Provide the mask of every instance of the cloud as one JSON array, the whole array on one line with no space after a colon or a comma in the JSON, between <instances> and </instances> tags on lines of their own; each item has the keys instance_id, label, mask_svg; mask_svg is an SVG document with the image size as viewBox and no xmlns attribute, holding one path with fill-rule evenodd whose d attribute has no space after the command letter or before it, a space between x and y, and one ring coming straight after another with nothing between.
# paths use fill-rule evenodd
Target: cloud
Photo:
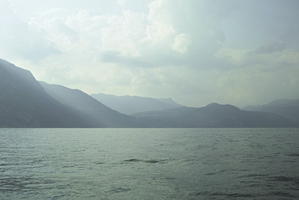
<instances>
[{"instance_id":1,"label":"cloud","mask_svg":"<svg viewBox=\"0 0 299 200\"><path fill-rule=\"evenodd\" d=\"M200 4L195 1L185 2L179 0L177 6L173 5L172 1L166 0L155 0L148 3L148 12L143 12L125 9L116 15L103 15L93 14L87 10L79 10L73 11L69 10L55 9L34 17L30 21L31 25L38 27L55 46L62 52L66 52L75 48L88 49L98 53L100 59L104 62L119 64L123 64L123 66L154 67L173 66L182 65L194 67L223 67L217 66L220 62L225 63L214 55L221 46L225 39L224 33L218 27L219 23L216 16L212 18L212 22L207 22L203 14L196 15L196 9L204 10L205 6L212 7L211 5ZM122 1L121 5L122 7L127 3ZM191 20L199 25L189 23ZM182 19L177 16L184 16Z\"/></svg>"},{"instance_id":2,"label":"cloud","mask_svg":"<svg viewBox=\"0 0 299 200\"><path fill-rule=\"evenodd\" d=\"M50 41L43 37L42 33L32 27L26 22L16 16L10 5L8 1L0 1L0 22L1 26L0 31L0 44L1 42L0 53L7 57L15 57L17 56L34 61L38 61L45 58L45 57L61 53Z\"/></svg>"},{"instance_id":3,"label":"cloud","mask_svg":"<svg viewBox=\"0 0 299 200\"><path fill-rule=\"evenodd\" d=\"M255 0L250 1L228 0L187 0L91 0L87 2L80 0L47 0L43 1L31 0L22 1L10 0L11 4L5 3L0 6L0 22L5 25L0 27L0 53L6 58L33 71L39 79L82 89L88 92L103 92L117 94L126 94L159 97L173 97L182 103L190 105L200 105L215 101L240 105L266 101L283 96L290 97L295 96L295 86L298 82L299 50L299 30L296 25L298 3L292 0L267 2Z\"/></svg>"},{"instance_id":4,"label":"cloud","mask_svg":"<svg viewBox=\"0 0 299 200\"><path fill-rule=\"evenodd\" d=\"M126 56L121 55L121 53L116 51L106 51L101 54L101 61L108 63L116 63L125 66L134 66L136 67L141 66L146 67L150 67L154 64L152 63L148 63L139 58L126 57Z\"/></svg>"},{"instance_id":5,"label":"cloud","mask_svg":"<svg viewBox=\"0 0 299 200\"><path fill-rule=\"evenodd\" d=\"M281 42L275 42L273 43L272 43L258 47L257 49L253 51L253 53L258 54L267 54L277 52L283 51L286 47L286 44Z\"/></svg>"},{"instance_id":6,"label":"cloud","mask_svg":"<svg viewBox=\"0 0 299 200\"><path fill-rule=\"evenodd\" d=\"M186 34L180 34L175 37L174 42L172 48L175 51L179 53L183 54L187 53L189 47L191 43L191 41L190 37Z\"/></svg>"}]
</instances>

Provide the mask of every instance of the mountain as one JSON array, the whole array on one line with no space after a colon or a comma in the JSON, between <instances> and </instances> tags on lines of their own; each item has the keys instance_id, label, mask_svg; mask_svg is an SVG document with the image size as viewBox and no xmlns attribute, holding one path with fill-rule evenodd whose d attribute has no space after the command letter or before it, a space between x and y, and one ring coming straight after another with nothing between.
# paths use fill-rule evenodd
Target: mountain
<instances>
[{"instance_id":1,"label":"mountain","mask_svg":"<svg viewBox=\"0 0 299 200\"><path fill-rule=\"evenodd\" d=\"M299 99L282 99L280 100L276 100L271 102L267 104L254 106L249 106L243 109L246 109L244 110L256 111L260 111L273 113L278 114L285 117L293 120L299 124Z\"/></svg>"},{"instance_id":2,"label":"mountain","mask_svg":"<svg viewBox=\"0 0 299 200\"><path fill-rule=\"evenodd\" d=\"M85 93L79 90L75 89L70 89L63 86L58 85L48 84L44 82L40 82L42 86L49 95L62 104L71 107L71 108L80 112L87 116L87 118L94 126L101 127L137 127L137 122L135 118L118 112L114 110L109 108L92 97Z\"/></svg>"},{"instance_id":3,"label":"mountain","mask_svg":"<svg viewBox=\"0 0 299 200\"><path fill-rule=\"evenodd\" d=\"M85 118L85 116L67 106L63 105L48 95L42 87L36 80L32 74L28 71L20 68L6 61L0 59L0 127L90 127L91 125Z\"/></svg>"},{"instance_id":4,"label":"mountain","mask_svg":"<svg viewBox=\"0 0 299 200\"><path fill-rule=\"evenodd\" d=\"M276 114L268 113L264 112L248 111L241 110L235 106L229 105L223 105L214 103L200 108L183 107L161 111L155 111L139 113L134 115L139 119L147 122L143 126L152 127L162 127L185 128L201 128L199 127L208 128L216 128L253 127L294 127L299 125L286 118Z\"/></svg>"},{"instance_id":5,"label":"mountain","mask_svg":"<svg viewBox=\"0 0 299 200\"><path fill-rule=\"evenodd\" d=\"M132 109L131 113L141 110L155 109L152 111L140 112L131 116L123 114L108 107L89 95L79 90L67 88L63 86L49 84L42 82L38 82L30 72L20 68L6 61L0 59L0 127L29 127L53 127L58 128L63 127L67 128L76 127L155 127L191 128L210 127L220 128L229 127L299 127L298 115L299 111L298 106L299 100L283 100L275 101L269 104L247 108L255 111L242 110L232 105L224 105L213 103L201 108L183 107L168 99L156 99L140 97L124 97L127 102L127 112ZM126 102L119 100L119 96L115 102Z\"/></svg>"},{"instance_id":6,"label":"mountain","mask_svg":"<svg viewBox=\"0 0 299 200\"><path fill-rule=\"evenodd\" d=\"M151 111L158 110L163 110L181 107L182 106L178 104L171 99L158 99L145 97L133 96L117 96L98 93L100 94L92 94L93 97L107 106L122 113L130 115L136 113Z\"/></svg>"}]
</instances>

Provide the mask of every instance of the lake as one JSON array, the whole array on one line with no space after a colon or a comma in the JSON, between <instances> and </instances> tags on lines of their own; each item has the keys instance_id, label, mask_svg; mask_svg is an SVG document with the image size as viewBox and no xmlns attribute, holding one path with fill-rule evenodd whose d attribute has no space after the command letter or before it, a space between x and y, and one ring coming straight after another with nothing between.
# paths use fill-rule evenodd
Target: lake
<instances>
[{"instance_id":1,"label":"lake","mask_svg":"<svg viewBox=\"0 0 299 200\"><path fill-rule=\"evenodd\" d=\"M163 200L169 199L173 200L246 199L268 200L283 199L299 199L299 129L0 129L0 200L7 200L42 200L46 199L59 200Z\"/></svg>"}]
</instances>

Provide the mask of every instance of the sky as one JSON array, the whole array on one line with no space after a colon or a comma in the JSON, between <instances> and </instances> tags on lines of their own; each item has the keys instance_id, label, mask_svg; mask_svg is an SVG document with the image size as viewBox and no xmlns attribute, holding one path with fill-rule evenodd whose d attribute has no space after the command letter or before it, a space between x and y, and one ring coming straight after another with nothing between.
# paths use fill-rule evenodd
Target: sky
<instances>
[{"instance_id":1,"label":"sky","mask_svg":"<svg viewBox=\"0 0 299 200\"><path fill-rule=\"evenodd\" d=\"M117 95L132 95L165 98L170 97L182 104L190 106L200 106L213 102L232 104L239 106L266 103L276 99L287 98L299 98L299 0L293 0L138 0L0 0L0 57L32 72L37 79L82 90L88 93L105 93Z\"/></svg>"}]
</instances>

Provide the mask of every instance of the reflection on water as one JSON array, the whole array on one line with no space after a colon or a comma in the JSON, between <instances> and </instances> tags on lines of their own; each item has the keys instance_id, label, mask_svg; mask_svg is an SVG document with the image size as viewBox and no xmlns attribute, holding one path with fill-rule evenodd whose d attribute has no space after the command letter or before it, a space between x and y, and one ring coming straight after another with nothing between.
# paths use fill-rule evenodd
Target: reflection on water
<instances>
[{"instance_id":1,"label":"reflection on water","mask_svg":"<svg viewBox=\"0 0 299 200\"><path fill-rule=\"evenodd\" d=\"M272 199L299 199L299 129L0 129L0 200L35 199L70 199L74 200L97 199L112 200L116 199L129 200L176 199L180 200L215 199Z\"/></svg>"}]
</instances>

